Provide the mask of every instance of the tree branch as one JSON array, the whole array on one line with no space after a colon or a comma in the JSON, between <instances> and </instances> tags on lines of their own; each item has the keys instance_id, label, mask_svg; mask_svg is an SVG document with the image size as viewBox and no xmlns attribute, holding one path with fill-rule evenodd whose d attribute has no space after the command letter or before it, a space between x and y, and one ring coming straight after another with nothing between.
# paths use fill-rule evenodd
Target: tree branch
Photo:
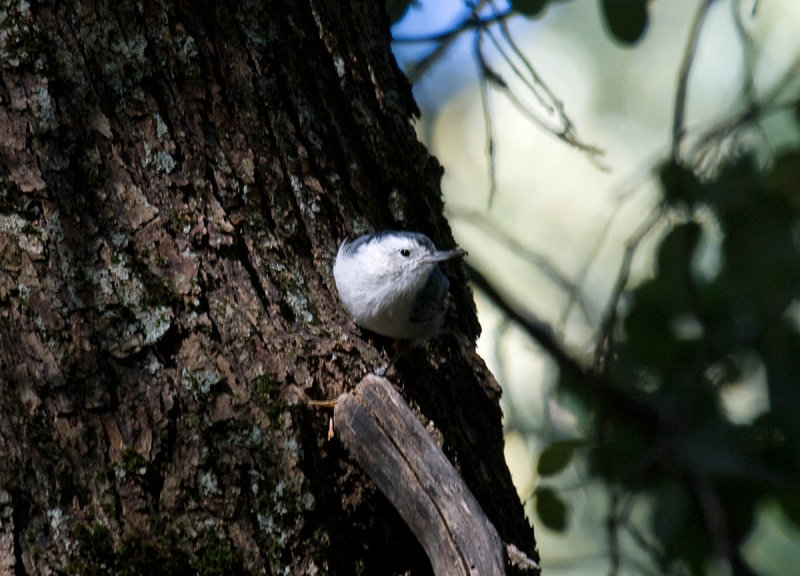
<instances>
[{"instance_id":1,"label":"tree branch","mask_svg":"<svg viewBox=\"0 0 800 576\"><path fill-rule=\"evenodd\" d=\"M611 333L617 317L617 308L621 297L627 285L630 275L630 270L634 255L639 245L650 232L655 224L663 217L666 208L665 204L659 204L626 242L622 263L611 295L606 306L602 321L597 331L595 341L597 352L595 359L595 365L601 367L604 363L601 355L608 346L611 337Z\"/></svg>"},{"instance_id":2,"label":"tree branch","mask_svg":"<svg viewBox=\"0 0 800 576\"><path fill-rule=\"evenodd\" d=\"M733 116L722 121L703 133L694 144L690 150L689 157L694 167L704 161L705 157L712 153L711 151L721 145L720 143L736 132L753 123L758 122L767 116L800 107L800 98L796 97L788 100L779 101L784 93L797 79L797 75L800 70L800 56L789 67L780 82L774 85L766 95L759 100L748 101L748 106Z\"/></svg>"},{"instance_id":3,"label":"tree branch","mask_svg":"<svg viewBox=\"0 0 800 576\"><path fill-rule=\"evenodd\" d=\"M568 293L575 302L586 320L591 322L591 313L578 285L574 282L550 260L528 248L513 236L493 223L491 219L482 212L475 210L467 210L455 209L450 211L449 217L475 224L483 231L502 242L504 246L514 254L527 261L537 268L542 274L556 286Z\"/></svg>"},{"instance_id":4,"label":"tree branch","mask_svg":"<svg viewBox=\"0 0 800 576\"><path fill-rule=\"evenodd\" d=\"M479 61L482 71L491 72L488 76L506 95L518 110L541 127L563 141L585 153L598 168L607 169L599 161L598 157L604 154L600 148L582 142L578 139L571 121L564 110L564 106L538 74L533 66L514 41L505 20L499 20L500 36L512 51L510 55L491 29L487 27L479 30L478 34L485 33L515 75L531 93L548 115L555 116L556 126L549 124L529 107L524 104L520 98L502 78L500 74L489 67L483 52L479 52ZM516 57L522 64L530 78L516 65L512 56ZM489 2L493 9L493 3Z\"/></svg>"},{"instance_id":5,"label":"tree branch","mask_svg":"<svg viewBox=\"0 0 800 576\"><path fill-rule=\"evenodd\" d=\"M590 371L577 360L564 350L560 343L556 341L551 328L548 324L527 311L523 312L518 307L509 303L489 281L486 277L473 267L467 264L467 269L470 280L478 288L499 308L513 321L526 331L547 353L551 355L562 370L581 380L588 380L592 378Z\"/></svg>"},{"instance_id":6,"label":"tree branch","mask_svg":"<svg viewBox=\"0 0 800 576\"><path fill-rule=\"evenodd\" d=\"M675 164L680 164L680 145L684 134L685 108L688 91L688 81L703 23L710 7L714 0L704 0L698 9L693 24L689 40L680 70L678 87L676 91L672 135L672 159Z\"/></svg>"},{"instance_id":7,"label":"tree branch","mask_svg":"<svg viewBox=\"0 0 800 576\"><path fill-rule=\"evenodd\" d=\"M542 348L554 359L562 372L561 383L574 393L582 397L589 397L600 409L608 412L608 416L637 429L647 435L651 435L659 425L661 415L655 407L614 386L602 375L595 372L568 353L556 339L550 326L530 312L511 302L505 297L475 268L466 263L468 275L471 281L488 299L521 328Z\"/></svg>"},{"instance_id":8,"label":"tree branch","mask_svg":"<svg viewBox=\"0 0 800 576\"><path fill-rule=\"evenodd\" d=\"M497 190L494 126L491 98L490 83L489 79L485 74L481 74L479 81L482 110L483 112L487 144L487 154L489 162L490 182L490 189L488 199L488 208L491 208ZM483 34L476 34L474 48L476 61L483 65L484 62L481 55L481 45Z\"/></svg>"}]
</instances>

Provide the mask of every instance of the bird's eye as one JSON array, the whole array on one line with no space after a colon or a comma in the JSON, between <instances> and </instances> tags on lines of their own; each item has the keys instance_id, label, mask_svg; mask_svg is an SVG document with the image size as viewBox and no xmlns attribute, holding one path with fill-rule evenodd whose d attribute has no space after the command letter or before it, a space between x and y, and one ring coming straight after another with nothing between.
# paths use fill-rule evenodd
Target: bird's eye
<instances>
[{"instance_id":1,"label":"bird's eye","mask_svg":"<svg viewBox=\"0 0 800 576\"><path fill-rule=\"evenodd\" d=\"M411 255L411 251L408 249L402 249L401 248L400 253L402 256L407 258L408 257Z\"/></svg>"}]
</instances>

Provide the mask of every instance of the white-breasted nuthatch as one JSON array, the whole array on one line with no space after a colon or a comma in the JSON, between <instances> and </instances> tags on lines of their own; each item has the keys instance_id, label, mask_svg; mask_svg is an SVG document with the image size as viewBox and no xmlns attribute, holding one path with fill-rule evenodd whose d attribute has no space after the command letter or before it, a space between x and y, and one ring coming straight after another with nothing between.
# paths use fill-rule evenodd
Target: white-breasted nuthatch
<instances>
[{"instance_id":1,"label":"white-breasted nuthatch","mask_svg":"<svg viewBox=\"0 0 800 576\"><path fill-rule=\"evenodd\" d=\"M386 230L377 233L364 235L351 242L346 240L340 245L333 269L334 277L341 300L359 325L375 333L397 339L422 340L433 338L441 332L445 311L445 299L450 283L439 267L438 263L467 254L462 249L438 250L430 239L421 233Z\"/></svg>"}]
</instances>

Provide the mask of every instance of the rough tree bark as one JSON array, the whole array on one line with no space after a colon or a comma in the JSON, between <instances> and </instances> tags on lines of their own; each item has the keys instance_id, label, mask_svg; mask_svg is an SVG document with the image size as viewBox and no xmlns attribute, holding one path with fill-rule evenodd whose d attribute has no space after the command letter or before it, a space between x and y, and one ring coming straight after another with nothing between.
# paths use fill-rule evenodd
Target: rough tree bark
<instances>
[{"instance_id":1,"label":"rough tree bark","mask_svg":"<svg viewBox=\"0 0 800 576\"><path fill-rule=\"evenodd\" d=\"M336 440L327 441L328 414L310 409L305 400L332 398L356 384L365 373L379 372L397 384L435 433L505 541L533 554L534 541L504 464L497 386L473 348L479 328L463 271L452 266L450 334L398 358L389 343L360 332L338 303L330 266L340 239L385 226L427 232L440 247L453 245L439 193L440 168L417 141L410 120L416 109L408 85L390 54L387 22L380 2L118 2L2 2L0 12L0 574L98 573L429 574L429 563L408 529Z\"/></svg>"}]
</instances>

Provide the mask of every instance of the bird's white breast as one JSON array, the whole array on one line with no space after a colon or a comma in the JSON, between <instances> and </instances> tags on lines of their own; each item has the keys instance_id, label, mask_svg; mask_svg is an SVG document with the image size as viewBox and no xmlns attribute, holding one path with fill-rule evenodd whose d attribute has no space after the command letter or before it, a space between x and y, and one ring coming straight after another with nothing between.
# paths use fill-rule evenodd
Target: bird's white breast
<instances>
[{"instance_id":1,"label":"bird's white breast","mask_svg":"<svg viewBox=\"0 0 800 576\"><path fill-rule=\"evenodd\" d=\"M334 275L340 298L358 324L376 333L394 338L417 340L430 336L431 327L426 322L414 322L410 320L414 299L424 285L431 268L414 275L404 274L390 266L386 266L384 261L366 245L355 255L347 255L342 252L347 248L344 243L340 248L333 269Z\"/></svg>"}]
</instances>

